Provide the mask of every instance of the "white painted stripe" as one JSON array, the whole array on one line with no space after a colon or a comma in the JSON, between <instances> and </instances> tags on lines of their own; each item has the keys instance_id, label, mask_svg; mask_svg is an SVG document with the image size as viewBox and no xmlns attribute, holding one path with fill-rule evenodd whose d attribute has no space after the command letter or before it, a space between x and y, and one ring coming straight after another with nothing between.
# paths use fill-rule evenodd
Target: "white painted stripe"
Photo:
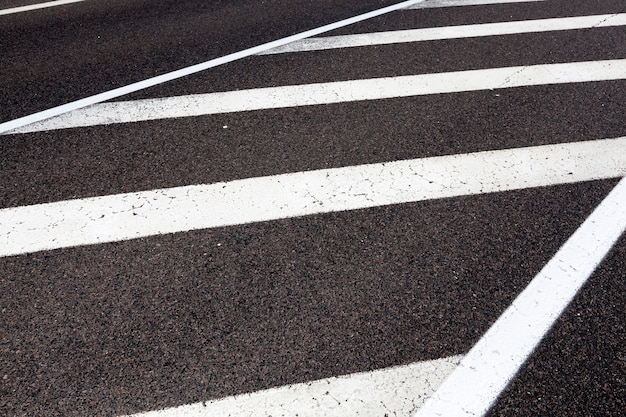
<instances>
[{"instance_id":1,"label":"white painted stripe","mask_svg":"<svg viewBox=\"0 0 626 417\"><path fill-rule=\"evenodd\" d=\"M520 21L430 28L358 34L304 39L264 52L259 55L323 50L356 47L414 42L492 36L583 29L626 25L626 13L615 14Z\"/></svg>"},{"instance_id":2,"label":"white painted stripe","mask_svg":"<svg viewBox=\"0 0 626 417\"><path fill-rule=\"evenodd\" d=\"M408 0L403 2L356 16L334 23L286 37L201 63L148 79L88 97L43 111L6 122L0 124L0 133L1 133L84 107L109 100L156 85L202 71L260 53L268 49L278 47L288 43L324 33L342 27L404 8L418 3L425 0Z\"/></svg>"},{"instance_id":3,"label":"white painted stripe","mask_svg":"<svg viewBox=\"0 0 626 417\"><path fill-rule=\"evenodd\" d=\"M23 12L52 7L64 5L72 3L81 2L85 0L56 0L58 1L53 1L42 3L23 6L5 9L0 10L0 15L6 15Z\"/></svg>"},{"instance_id":4,"label":"white painted stripe","mask_svg":"<svg viewBox=\"0 0 626 417\"><path fill-rule=\"evenodd\" d=\"M581 226L471 350L459 366L417 413L414 417L477 417L485 414L568 305L626 229L626 178L622 180Z\"/></svg>"},{"instance_id":5,"label":"white painted stripe","mask_svg":"<svg viewBox=\"0 0 626 417\"><path fill-rule=\"evenodd\" d=\"M462 6L481 5L504 4L511 3L528 3L542 1L546 0L426 0L419 4L408 6L407 9L439 8L448 7Z\"/></svg>"},{"instance_id":6,"label":"white painted stripe","mask_svg":"<svg viewBox=\"0 0 626 417\"><path fill-rule=\"evenodd\" d=\"M405 76L276 87L150 99L97 104L7 132L18 133L57 129L161 119L278 108L403 97L528 86L585 82L626 79L626 60L599 61L536 65Z\"/></svg>"},{"instance_id":7,"label":"white painted stripe","mask_svg":"<svg viewBox=\"0 0 626 417\"><path fill-rule=\"evenodd\" d=\"M626 176L626 136L621 138L444 156L285 174L204 185L195 185L10 208L0 209L0 257L51 249L118 241L154 235L272 220L284 218L443 198Z\"/></svg>"},{"instance_id":8,"label":"white painted stripe","mask_svg":"<svg viewBox=\"0 0 626 417\"><path fill-rule=\"evenodd\" d=\"M409 417L414 410L421 405L458 363L462 356L451 357L369 372L360 373L297 384L246 394L156 411L136 414L132 417L262 417L295 416L304 417L344 417L348 416L379 417L389 414L399 417Z\"/></svg>"}]
</instances>

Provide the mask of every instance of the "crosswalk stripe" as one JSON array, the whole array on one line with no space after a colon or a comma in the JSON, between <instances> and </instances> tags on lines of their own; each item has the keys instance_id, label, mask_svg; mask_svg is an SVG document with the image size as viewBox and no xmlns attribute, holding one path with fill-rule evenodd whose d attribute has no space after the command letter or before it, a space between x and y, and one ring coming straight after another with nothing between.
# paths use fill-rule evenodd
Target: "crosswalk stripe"
<instances>
[{"instance_id":1,"label":"crosswalk stripe","mask_svg":"<svg viewBox=\"0 0 626 417\"><path fill-rule=\"evenodd\" d=\"M13 130L7 133L22 133L47 130L184 117L279 108L427 95L532 86L626 79L626 59L616 60L596 61L509 67L392 77L287 86L264 88L160 98L97 104Z\"/></svg>"},{"instance_id":2,"label":"crosswalk stripe","mask_svg":"<svg viewBox=\"0 0 626 417\"><path fill-rule=\"evenodd\" d=\"M267 176L203 185L196 185L72 200L2 209L0 213L0 257L59 248L118 241L161 234L219 227L308 215L451 197L495 192L626 176L626 136L621 138L452 155Z\"/></svg>"},{"instance_id":3,"label":"crosswalk stripe","mask_svg":"<svg viewBox=\"0 0 626 417\"><path fill-rule=\"evenodd\" d=\"M131 417L215 417L220 416L241 417L250 416L264 417L285 415L304 417L342 417L347 416L380 417L393 410L394 415L409 417L412 411L421 405L458 363L462 356L453 356L444 358L375 371L354 374L286 386L209 401L186 405L167 409L136 414Z\"/></svg>"},{"instance_id":4,"label":"crosswalk stripe","mask_svg":"<svg viewBox=\"0 0 626 417\"><path fill-rule=\"evenodd\" d=\"M547 0L426 0L423 2L407 7L407 9L441 8L448 7L461 6L484 5L502 4L513 3L529 3L543 1Z\"/></svg>"},{"instance_id":5,"label":"crosswalk stripe","mask_svg":"<svg viewBox=\"0 0 626 417\"><path fill-rule=\"evenodd\" d=\"M436 199L613 178L626 176L626 137L407 160L243 179L213 184L195 185L0 209L0 257L20 255L45 250L104 243L157 235L324 213ZM303 417L357 415L367 417L387 415L409 416L424 404L428 395L435 394L414 417L483 415L604 256L626 228L626 182L625 178L469 353L381 370L318 380L133 415L125 417L180 417L297 415ZM541 85L626 80L626 59L577 63L535 65L267 88L99 104L106 100L182 76L178 71L159 77L73 103L15 124L0 123L0 135L79 127L245 111ZM256 55L434 40L616 26L626 24L626 14L615 14L423 29L302 40ZM426 0L414 3L406 9L535 2L546 0ZM190 73L234 60L230 58L194 66ZM553 310L537 312L545 304L557 305ZM65 0L51 3L69 3L83 0ZM252 55L253 47L240 57Z\"/></svg>"},{"instance_id":6,"label":"crosswalk stripe","mask_svg":"<svg viewBox=\"0 0 626 417\"><path fill-rule=\"evenodd\" d=\"M359 34L311 38L305 39L263 52L258 55L264 55L356 47L439 40L531 33L620 26L626 25L626 13L588 16L531 20L456 26L417 29Z\"/></svg>"}]
</instances>

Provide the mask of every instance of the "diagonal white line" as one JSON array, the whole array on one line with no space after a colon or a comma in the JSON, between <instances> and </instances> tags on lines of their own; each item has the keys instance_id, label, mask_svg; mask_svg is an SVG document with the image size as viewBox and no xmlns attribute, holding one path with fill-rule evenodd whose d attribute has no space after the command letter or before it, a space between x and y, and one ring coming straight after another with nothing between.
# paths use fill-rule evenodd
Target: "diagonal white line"
<instances>
[{"instance_id":1,"label":"diagonal white line","mask_svg":"<svg viewBox=\"0 0 626 417\"><path fill-rule=\"evenodd\" d=\"M369 100L494 89L541 85L588 82L626 79L626 60L614 60L536 65L405 76L287 86L234 91L98 104L8 132L15 133L129 122L245 111Z\"/></svg>"},{"instance_id":2,"label":"diagonal white line","mask_svg":"<svg viewBox=\"0 0 626 417\"><path fill-rule=\"evenodd\" d=\"M204 185L188 186L0 209L0 256L9 256L44 250L124 240L155 235L272 220L284 218L460 196L619 177L626 175L626 137L621 138L444 156L277 175Z\"/></svg>"},{"instance_id":3,"label":"diagonal white line","mask_svg":"<svg viewBox=\"0 0 626 417\"><path fill-rule=\"evenodd\" d=\"M417 413L414 417L477 417L485 414L552 326L626 229L626 178L618 184L540 272L471 350L451 375Z\"/></svg>"},{"instance_id":4,"label":"diagonal white line","mask_svg":"<svg viewBox=\"0 0 626 417\"><path fill-rule=\"evenodd\" d=\"M264 55L345 48L415 42L505 35L581 29L618 26L626 25L626 13L601 15L519 21L443 27L369 33L337 36L310 38L295 42L263 52L258 55Z\"/></svg>"},{"instance_id":5,"label":"diagonal white line","mask_svg":"<svg viewBox=\"0 0 626 417\"><path fill-rule=\"evenodd\" d=\"M178 70L88 97L43 111L34 114L9 121L0 124L0 133L8 131L74 110L109 100L156 85L202 71L256 54L268 49L278 47L287 43L324 33L342 27L401 9L425 0L408 0L403 2L349 18L344 20L270 42Z\"/></svg>"},{"instance_id":6,"label":"diagonal white line","mask_svg":"<svg viewBox=\"0 0 626 417\"><path fill-rule=\"evenodd\" d=\"M52 7L64 5L83 1L85 0L57 0L53 1L35 4L17 7L5 9L0 9L0 16L35 10Z\"/></svg>"}]
</instances>

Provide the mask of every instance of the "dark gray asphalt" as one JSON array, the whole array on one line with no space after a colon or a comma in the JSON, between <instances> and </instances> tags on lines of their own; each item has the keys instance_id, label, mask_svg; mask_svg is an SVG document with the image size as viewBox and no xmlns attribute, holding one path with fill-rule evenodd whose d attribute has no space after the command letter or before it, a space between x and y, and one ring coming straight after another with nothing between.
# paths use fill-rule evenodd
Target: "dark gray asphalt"
<instances>
[{"instance_id":1,"label":"dark gray asphalt","mask_svg":"<svg viewBox=\"0 0 626 417\"><path fill-rule=\"evenodd\" d=\"M123 242L0 258L0 416L112 416L199 401L291 383L466 353L617 182L610 180L425 202L153 237ZM0 208L93 196L373 162L626 136L626 85L621 81L511 89L264 111L0 136ZM270 2L109 0L0 19L0 78L0 122L358 13L392 2ZM626 58L626 32L622 27L543 34L508 36L284 55L255 57L134 94L132 99L266 86L528 64ZM546 415L622 415L625 385L624 278L625 241L620 242L491 412L491 416ZM626 11L626 1L550 1L534 3L419 10L387 16L338 31L347 33Z\"/></svg>"}]
</instances>

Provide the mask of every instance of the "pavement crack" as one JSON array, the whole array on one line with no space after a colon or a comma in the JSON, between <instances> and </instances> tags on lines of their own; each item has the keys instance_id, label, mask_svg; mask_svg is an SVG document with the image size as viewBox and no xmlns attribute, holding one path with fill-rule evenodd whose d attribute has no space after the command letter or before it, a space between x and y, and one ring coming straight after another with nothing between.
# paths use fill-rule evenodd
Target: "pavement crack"
<instances>
[{"instance_id":1,"label":"pavement crack","mask_svg":"<svg viewBox=\"0 0 626 417\"><path fill-rule=\"evenodd\" d=\"M605 23L614 18L618 16L621 13L614 13L605 18L591 27L592 28L596 28L601 26Z\"/></svg>"},{"instance_id":2,"label":"pavement crack","mask_svg":"<svg viewBox=\"0 0 626 417\"><path fill-rule=\"evenodd\" d=\"M497 89L506 88L514 77L515 77L527 70L528 66L524 66L519 69L513 73L506 77L502 83L493 89Z\"/></svg>"}]
</instances>

